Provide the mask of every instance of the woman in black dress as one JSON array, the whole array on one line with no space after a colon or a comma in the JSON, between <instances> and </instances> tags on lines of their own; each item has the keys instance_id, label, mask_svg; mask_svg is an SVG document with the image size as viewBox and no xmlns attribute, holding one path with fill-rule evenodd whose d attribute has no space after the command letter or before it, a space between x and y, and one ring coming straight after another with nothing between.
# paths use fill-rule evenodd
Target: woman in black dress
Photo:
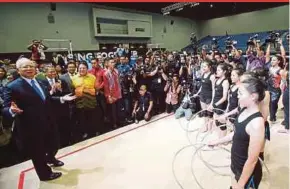
<instances>
[{"instance_id":1,"label":"woman in black dress","mask_svg":"<svg viewBox=\"0 0 290 189\"><path fill-rule=\"evenodd\" d=\"M231 184L233 189L244 189L253 188L258 189L260 182L262 178L262 166L259 160L260 155L263 150L265 139L265 126L263 117L259 110L259 103L264 99L265 95L265 88L262 82L258 78L254 77L247 77L246 79L242 80L239 86L238 94L240 107L242 109L234 124L234 132L233 132L225 137L208 143L209 146L213 146L228 142L233 141L231 152L231 169L235 177L236 183Z\"/></svg>"},{"instance_id":2,"label":"woman in black dress","mask_svg":"<svg viewBox=\"0 0 290 189\"><path fill-rule=\"evenodd\" d=\"M234 123L237 116L239 112L238 97L238 86L240 82L240 78L243 74L243 70L238 68L234 69L233 69L231 73L231 78L232 84L228 92L228 103L227 108L225 111L225 113L217 117L217 119L218 121L223 123L224 124L226 123L230 125Z\"/></svg>"},{"instance_id":3,"label":"woman in black dress","mask_svg":"<svg viewBox=\"0 0 290 189\"><path fill-rule=\"evenodd\" d=\"M224 63L222 63L217 66L216 74L216 78L217 78L214 85L214 90L213 94L214 94L210 105L208 108L209 111L213 111L214 113L213 117L215 121L215 125L220 128L219 129L218 135L220 139L221 138L225 136L227 132L227 130L226 126L221 126L225 124L219 122L216 118L219 116L223 114L227 107L227 98L229 87L228 74L229 74L228 70L228 66Z\"/></svg>"}]
</instances>

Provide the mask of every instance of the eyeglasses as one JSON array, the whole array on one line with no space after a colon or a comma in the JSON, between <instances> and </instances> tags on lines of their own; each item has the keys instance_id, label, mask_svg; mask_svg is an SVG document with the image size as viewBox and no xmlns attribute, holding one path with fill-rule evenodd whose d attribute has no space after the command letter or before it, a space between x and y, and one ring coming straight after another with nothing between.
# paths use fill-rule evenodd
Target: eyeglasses
<instances>
[{"instance_id":1,"label":"eyeglasses","mask_svg":"<svg viewBox=\"0 0 290 189\"><path fill-rule=\"evenodd\" d=\"M27 69L31 68L35 68L35 66L31 65L25 65L27 66L23 66L19 68Z\"/></svg>"}]
</instances>

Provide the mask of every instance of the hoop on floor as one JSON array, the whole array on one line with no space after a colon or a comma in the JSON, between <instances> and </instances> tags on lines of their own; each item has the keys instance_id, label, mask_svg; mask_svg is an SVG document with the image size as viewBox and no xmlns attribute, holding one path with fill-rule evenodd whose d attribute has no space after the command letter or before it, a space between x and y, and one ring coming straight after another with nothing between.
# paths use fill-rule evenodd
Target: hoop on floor
<instances>
[{"instance_id":1,"label":"hoop on floor","mask_svg":"<svg viewBox=\"0 0 290 189\"><path fill-rule=\"evenodd\" d=\"M199 187L201 189L205 189L202 185L198 180L194 172L193 164L197 156L209 170L220 176L231 176L231 174L227 174L221 173L215 170L215 169L220 168L226 168L231 166L229 165L215 165L208 162L203 159L202 155L203 147L207 146L203 141L209 134L209 132L203 137L201 141L198 141L198 137L200 133L199 129L197 129L189 130L189 124L195 119L197 115L203 111L207 111L205 110L201 110L193 115L188 123L186 129L183 128L179 120L179 122L182 128L187 134L187 138L190 144L181 148L175 153L174 158L172 162L172 169L175 181L179 186L181 189L185 189L184 188L177 178L174 167L175 162L178 155L184 150L190 147L194 147L195 151L192 155L191 164L191 169L192 175L195 181ZM265 167L268 175L268 179L267 180L269 184L267 189L270 189L272 184L270 172L264 161L259 157L259 160L263 167ZM191 142L189 135L189 133L196 132L194 131L198 131L197 134L195 143ZM214 148L219 149L230 153L232 152L228 149L222 146L217 146ZM224 124L217 127L221 127L226 126L230 127L233 125L228 125L227 122ZM219 110L224 112L226 111L216 108L213 109ZM228 117L228 119L232 119L234 120L237 118ZM215 149L210 150L211 151Z\"/></svg>"},{"instance_id":2,"label":"hoop on floor","mask_svg":"<svg viewBox=\"0 0 290 189\"><path fill-rule=\"evenodd\" d=\"M189 123L197 117L195 116L198 116L201 112L208 111L206 110L202 110L196 113L191 117L190 122L187 123L187 129L184 130L187 132L187 138L190 144L193 144L190 139L189 134L191 132L199 131L198 132L196 138L196 142L200 134L199 127L198 129L190 130L189 129ZM215 110L219 110L224 112L226 111L221 109L215 108L212 109ZM235 118L228 117L228 119L232 119L235 120ZM220 125L223 126L227 126L225 123L224 125ZM203 139L204 141L204 138Z\"/></svg>"}]
</instances>

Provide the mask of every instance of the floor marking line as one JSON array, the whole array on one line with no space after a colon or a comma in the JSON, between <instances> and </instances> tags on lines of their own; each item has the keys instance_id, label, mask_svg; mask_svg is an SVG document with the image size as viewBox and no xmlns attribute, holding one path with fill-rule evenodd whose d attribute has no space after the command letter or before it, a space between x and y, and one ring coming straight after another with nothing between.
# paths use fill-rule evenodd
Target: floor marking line
<instances>
[{"instance_id":1,"label":"floor marking line","mask_svg":"<svg viewBox=\"0 0 290 189\"><path fill-rule=\"evenodd\" d=\"M123 132L117 134L96 142L89 145L68 153L59 157L56 158L59 159L60 159L73 154L81 151L98 144L114 138L132 131L145 126L152 123L160 120L170 116L174 114L169 114L162 117L156 119L149 122L147 122L141 125ZM21 172L19 176L18 187L18 189L24 189L25 173L30 171L34 169L34 167L21 171Z\"/></svg>"}]
</instances>

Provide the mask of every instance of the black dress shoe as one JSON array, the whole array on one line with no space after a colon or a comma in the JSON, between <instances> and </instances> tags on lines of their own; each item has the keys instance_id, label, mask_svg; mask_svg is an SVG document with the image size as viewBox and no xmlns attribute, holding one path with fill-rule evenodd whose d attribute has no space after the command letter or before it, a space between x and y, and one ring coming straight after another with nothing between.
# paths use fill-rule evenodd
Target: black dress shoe
<instances>
[{"instance_id":1,"label":"black dress shoe","mask_svg":"<svg viewBox=\"0 0 290 189\"><path fill-rule=\"evenodd\" d=\"M60 167L64 165L64 163L63 162L58 160L53 160L55 161L51 161L47 163L55 167Z\"/></svg>"},{"instance_id":2,"label":"black dress shoe","mask_svg":"<svg viewBox=\"0 0 290 189\"><path fill-rule=\"evenodd\" d=\"M42 181L47 181L54 180L62 176L62 173L60 172L54 172L52 173L46 178L39 179Z\"/></svg>"}]
</instances>

